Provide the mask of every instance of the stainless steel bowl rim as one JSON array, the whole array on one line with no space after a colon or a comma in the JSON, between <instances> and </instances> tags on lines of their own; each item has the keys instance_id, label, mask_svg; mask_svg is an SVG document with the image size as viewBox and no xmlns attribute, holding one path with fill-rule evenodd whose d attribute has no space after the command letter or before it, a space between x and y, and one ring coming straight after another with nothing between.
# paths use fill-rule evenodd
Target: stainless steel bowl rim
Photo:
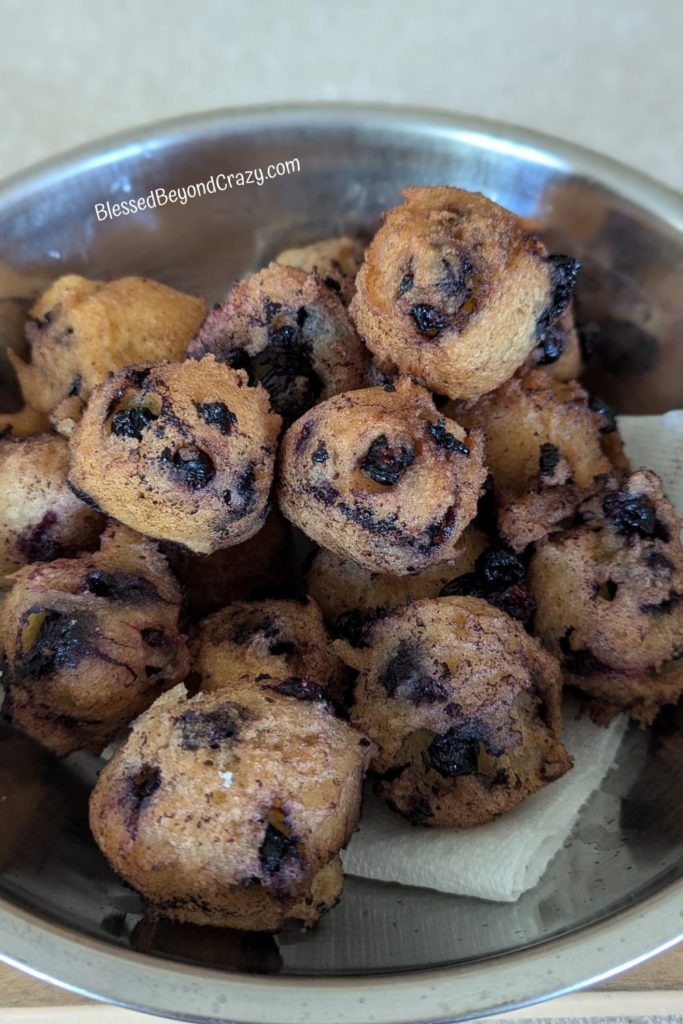
<instances>
[{"instance_id":1,"label":"stainless steel bowl rim","mask_svg":"<svg viewBox=\"0 0 683 1024\"><path fill-rule=\"evenodd\" d=\"M683 880L678 880L616 915L532 947L475 962L438 969L379 975L342 977L258 976L167 961L122 949L36 917L6 900L0 900L0 958L13 966L78 993L166 1017L204 1022L239 1021L248 1024L299 1024L325 1022L394 1024L463 1020L532 1004L597 982L629 968L683 940ZM10 201L28 188L51 185L70 172L112 160L121 150L142 152L220 132L228 125L232 131L254 132L261 125L305 125L312 129L356 124L384 126L471 140L481 147L511 147L523 150L529 159L575 170L608 187L683 232L683 197L660 183L605 156L534 131L476 117L417 108L359 104L299 104L221 110L171 120L112 136L22 171L0 184L0 201Z\"/></svg>"}]
</instances>

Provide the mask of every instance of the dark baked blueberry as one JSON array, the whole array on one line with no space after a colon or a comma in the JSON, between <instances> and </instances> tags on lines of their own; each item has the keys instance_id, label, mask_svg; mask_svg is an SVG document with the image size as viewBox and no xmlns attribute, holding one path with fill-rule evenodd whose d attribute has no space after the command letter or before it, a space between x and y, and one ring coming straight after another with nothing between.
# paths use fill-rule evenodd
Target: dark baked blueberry
<instances>
[{"instance_id":1,"label":"dark baked blueberry","mask_svg":"<svg viewBox=\"0 0 683 1024\"><path fill-rule=\"evenodd\" d=\"M273 686L273 690L286 696L290 696L296 699L304 701L314 701L322 703L327 703L327 698L323 689L318 685L307 680L295 677L291 677Z\"/></svg>"},{"instance_id":2,"label":"dark baked blueberry","mask_svg":"<svg viewBox=\"0 0 683 1024\"><path fill-rule=\"evenodd\" d=\"M334 278L328 275L323 278L323 283L330 289L338 293L342 292L341 291L341 286L339 282Z\"/></svg>"},{"instance_id":3,"label":"dark baked blueberry","mask_svg":"<svg viewBox=\"0 0 683 1024\"><path fill-rule=\"evenodd\" d=\"M259 861L262 872L266 877L281 873L285 868L293 862L298 862L299 856L295 840L282 832L269 822L266 827L264 838L259 851Z\"/></svg>"},{"instance_id":4,"label":"dark baked blueberry","mask_svg":"<svg viewBox=\"0 0 683 1024\"><path fill-rule=\"evenodd\" d=\"M448 691L444 684L433 676L426 667L421 653L416 646L406 641L401 641L396 652L389 661L377 680L389 697L408 700L416 706L444 701L448 698ZM447 675L447 666L443 666L443 672Z\"/></svg>"},{"instance_id":5,"label":"dark baked blueberry","mask_svg":"<svg viewBox=\"0 0 683 1024\"><path fill-rule=\"evenodd\" d=\"M619 491L606 496L603 502L603 509L606 515L620 533L627 534L638 534L644 537L651 537L655 535L657 525L656 521L655 508L644 495L634 494L627 491Z\"/></svg>"},{"instance_id":6,"label":"dark baked blueberry","mask_svg":"<svg viewBox=\"0 0 683 1024\"><path fill-rule=\"evenodd\" d=\"M55 512L47 511L39 523L25 529L18 535L17 546L24 559L28 562L51 561L59 557L63 557L66 553L60 544L52 535L51 530L58 523L58 518Z\"/></svg>"},{"instance_id":7,"label":"dark baked blueberry","mask_svg":"<svg viewBox=\"0 0 683 1024\"><path fill-rule=\"evenodd\" d=\"M399 297L401 297L412 289L414 281L414 276L411 272L404 274L399 284L398 293Z\"/></svg>"},{"instance_id":8,"label":"dark baked blueberry","mask_svg":"<svg viewBox=\"0 0 683 1024\"><path fill-rule=\"evenodd\" d=\"M17 676L38 680L53 675L63 668L74 668L87 649L87 630L83 622L71 614L65 615L54 610L45 612L36 637L29 651L25 653L18 666ZM36 609L34 614L43 614L43 609Z\"/></svg>"},{"instance_id":9,"label":"dark baked blueberry","mask_svg":"<svg viewBox=\"0 0 683 1024\"><path fill-rule=\"evenodd\" d=\"M203 711L191 708L183 712L175 722L181 732L181 747L186 750L210 749L215 750L230 746L237 738L244 719L244 712L236 704L217 708L210 711Z\"/></svg>"},{"instance_id":10,"label":"dark baked blueberry","mask_svg":"<svg viewBox=\"0 0 683 1024\"><path fill-rule=\"evenodd\" d=\"M431 338L436 336L449 325L449 321L445 315L434 307L428 304L417 304L411 308L411 314L420 333L426 337Z\"/></svg>"},{"instance_id":11,"label":"dark baked blueberry","mask_svg":"<svg viewBox=\"0 0 683 1024\"><path fill-rule=\"evenodd\" d=\"M269 393L273 409L289 422L294 420L316 403L322 391L322 385L308 353L300 343L299 331L292 327L284 327L269 337L269 344L251 359L252 370Z\"/></svg>"},{"instance_id":12,"label":"dark baked blueberry","mask_svg":"<svg viewBox=\"0 0 683 1024\"><path fill-rule=\"evenodd\" d=\"M607 434L615 431L617 427L615 411L602 399L597 396L593 395L589 397L588 405L591 410L596 413L602 418L602 422L599 428L600 433Z\"/></svg>"},{"instance_id":13,"label":"dark baked blueberry","mask_svg":"<svg viewBox=\"0 0 683 1024\"><path fill-rule=\"evenodd\" d=\"M433 440L438 446L443 448L448 451L452 451L467 455L469 455L469 449L466 444L458 439L450 432L446 430L444 418L440 418L436 423L430 423L428 429Z\"/></svg>"},{"instance_id":14,"label":"dark baked blueberry","mask_svg":"<svg viewBox=\"0 0 683 1024\"><path fill-rule=\"evenodd\" d=\"M420 825L434 816L432 810L426 797L422 794L416 791L411 796L410 807L407 813L408 820L413 824Z\"/></svg>"},{"instance_id":15,"label":"dark baked blueberry","mask_svg":"<svg viewBox=\"0 0 683 1024\"><path fill-rule=\"evenodd\" d=\"M86 580L86 587L89 592L97 596L116 600L132 602L151 601L159 598L157 588L148 580L143 577L121 572L105 572L98 569L89 574Z\"/></svg>"},{"instance_id":16,"label":"dark baked blueberry","mask_svg":"<svg viewBox=\"0 0 683 1024\"><path fill-rule=\"evenodd\" d=\"M231 433L233 427L237 425L237 416L223 402L212 402L208 403L201 403L196 405L197 410L200 415L208 425L214 426L223 434L227 436Z\"/></svg>"},{"instance_id":17,"label":"dark baked blueberry","mask_svg":"<svg viewBox=\"0 0 683 1024\"><path fill-rule=\"evenodd\" d=\"M510 549L498 547L489 547L479 555L475 563L475 569L487 586L498 589L515 584L524 582L526 578L526 570L522 559Z\"/></svg>"},{"instance_id":18,"label":"dark baked blueberry","mask_svg":"<svg viewBox=\"0 0 683 1024\"><path fill-rule=\"evenodd\" d=\"M568 256L555 254L548 256L547 261L549 265L551 285L551 297L550 302L537 321L536 334L544 352L539 362L550 363L556 360L562 352L561 334L551 329L552 325L567 307L573 295L579 271L581 266L580 261Z\"/></svg>"},{"instance_id":19,"label":"dark baked blueberry","mask_svg":"<svg viewBox=\"0 0 683 1024\"><path fill-rule=\"evenodd\" d=\"M137 406L121 410L112 415L111 425L112 433L118 437L141 440L143 433L149 426L158 417L152 410L144 406Z\"/></svg>"},{"instance_id":20,"label":"dark baked blueberry","mask_svg":"<svg viewBox=\"0 0 683 1024\"><path fill-rule=\"evenodd\" d=\"M480 740L474 737L464 737L460 729L456 727L443 734L435 737L427 749L427 758L429 765L443 776L452 778L464 775L471 775L477 772Z\"/></svg>"},{"instance_id":21,"label":"dark baked blueberry","mask_svg":"<svg viewBox=\"0 0 683 1024\"><path fill-rule=\"evenodd\" d=\"M215 466L209 455L197 447L188 447L173 452L168 448L163 450L160 457L161 461L169 465L174 476L190 489L195 490L201 489L207 486L215 476Z\"/></svg>"},{"instance_id":22,"label":"dark baked blueberry","mask_svg":"<svg viewBox=\"0 0 683 1024\"><path fill-rule=\"evenodd\" d=\"M148 802L151 797L159 788L161 784L161 773L159 768L149 764L145 764L128 777L129 792L128 797L134 811L139 811L144 804Z\"/></svg>"},{"instance_id":23,"label":"dark baked blueberry","mask_svg":"<svg viewBox=\"0 0 683 1024\"><path fill-rule=\"evenodd\" d=\"M553 476L555 470L560 462L562 456L559 448L550 442L546 442L540 445L539 462L539 471L541 476Z\"/></svg>"},{"instance_id":24,"label":"dark baked blueberry","mask_svg":"<svg viewBox=\"0 0 683 1024\"><path fill-rule=\"evenodd\" d=\"M526 586L526 570L523 562L518 555L506 548L489 547L476 559L474 571L460 576L450 581L442 588L441 596L468 596L483 599L516 619L529 629L537 608L535 598Z\"/></svg>"},{"instance_id":25,"label":"dark baked blueberry","mask_svg":"<svg viewBox=\"0 0 683 1024\"><path fill-rule=\"evenodd\" d=\"M333 638L346 640L352 647L358 648L365 647L367 640L367 629L370 623L369 617L356 608L340 614L330 626L330 631Z\"/></svg>"},{"instance_id":26,"label":"dark baked blueberry","mask_svg":"<svg viewBox=\"0 0 683 1024\"><path fill-rule=\"evenodd\" d=\"M311 457L312 461L315 463L321 464L325 462L329 459L329 453L323 440L319 440L317 445Z\"/></svg>"},{"instance_id":27,"label":"dark baked blueberry","mask_svg":"<svg viewBox=\"0 0 683 1024\"><path fill-rule=\"evenodd\" d=\"M82 378L80 375L76 375L73 379L68 393L68 397L75 397L79 396L81 391L82 385Z\"/></svg>"},{"instance_id":28,"label":"dark baked blueberry","mask_svg":"<svg viewBox=\"0 0 683 1024\"><path fill-rule=\"evenodd\" d=\"M361 464L361 468L377 483L390 486L395 485L401 476L412 464L415 458L415 452L411 447L401 446L394 449L389 443L385 434L381 434L373 441L364 459Z\"/></svg>"}]
</instances>

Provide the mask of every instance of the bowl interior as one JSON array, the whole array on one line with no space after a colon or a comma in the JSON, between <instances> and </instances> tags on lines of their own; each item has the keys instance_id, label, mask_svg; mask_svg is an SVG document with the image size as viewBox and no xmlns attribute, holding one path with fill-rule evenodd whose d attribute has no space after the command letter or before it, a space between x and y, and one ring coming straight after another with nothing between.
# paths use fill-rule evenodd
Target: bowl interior
<instances>
[{"instance_id":1,"label":"bowl interior","mask_svg":"<svg viewBox=\"0 0 683 1024\"><path fill-rule=\"evenodd\" d=\"M553 249L577 256L584 262L576 305L585 340L594 348L587 383L624 413L652 413L683 405L683 236L671 217L653 211L646 195L638 202L628 175L624 189L607 186L620 176L615 169L589 173L582 155L523 136L424 116L365 112L273 111L208 117L188 124L170 125L68 160L0 189L0 348L20 344L21 324L30 297L48 281L70 270L92 277L144 274L216 300L237 277L267 263L280 249L338 233L371 232L381 210L397 202L402 186L421 183L450 184L482 191L523 216L536 218ZM0 897L36 915L113 944L172 959L257 972L320 975L383 973L471 961L535 944L613 914L683 877L683 830L679 810L683 796L683 737L674 730L681 711L665 715L655 731L629 733L616 767L581 812L570 838L537 887L513 904L498 904L350 878L341 904L309 935L287 930L275 938L151 922L144 917L139 899L116 879L93 844L87 825L87 798L100 762L77 754L60 763L4 725L0 731L3 825L0 837ZM94 212L95 203L115 202L208 180L213 175L261 168L297 157L300 172L101 222ZM0 364L3 399L8 408L15 392L8 366Z\"/></svg>"}]
</instances>

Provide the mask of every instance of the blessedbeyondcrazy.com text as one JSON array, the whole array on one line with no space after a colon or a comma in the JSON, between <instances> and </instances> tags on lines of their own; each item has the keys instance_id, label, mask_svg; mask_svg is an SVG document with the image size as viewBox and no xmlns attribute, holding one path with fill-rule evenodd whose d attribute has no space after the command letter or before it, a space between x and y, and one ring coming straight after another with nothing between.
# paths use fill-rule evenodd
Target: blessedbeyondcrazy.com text
<instances>
[{"instance_id":1,"label":"blessedbeyondcrazy.com text","mask_svg":"<svg viewBox=\"0 0 683 1024\"><path fill-rule=\"evenodd\" d=\"M229 173L220 172L203 181L170 189L161 186L151 191L145 196L127 199L112 203L108 201L95 204L94 209L98 221L113 219L146 210L159 208L171 203L179 203L184 206L190 200L209 194L214 194L253 184L261 186L268 180L300 172L301 166L298 157L269 165L264 169L258 168Z\"/></svg>"}]
</instances>

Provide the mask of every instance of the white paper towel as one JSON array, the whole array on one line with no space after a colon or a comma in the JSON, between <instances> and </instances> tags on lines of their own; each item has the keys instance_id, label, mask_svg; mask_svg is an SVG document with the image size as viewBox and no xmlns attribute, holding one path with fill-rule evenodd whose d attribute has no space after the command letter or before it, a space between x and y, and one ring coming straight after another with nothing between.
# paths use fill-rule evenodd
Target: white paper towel
<instances>
[{"instance_id":1,"label":"white paper towel","mask_svg":"<svg viewBox=\"0 0 683 1024\"><path fill-rule=\"evenodd\" d=\"M499 901L513 901L538 882L549 862L568 837L581 806L598 787L614 761L628 722L623 715L613 721L607 729L596 726L587 718L576 718L576 705L570 702L564 710L564 740L576 763L567 774L491 823L464 830L412 826L373 797L367 801L360 828L342 855L345 872L363 877ZM665 491L683 516L683 411L673 411L662 416L622 417L619 424L633 469L646 466L661 475Z\"/></svg>"}]
</instances>

